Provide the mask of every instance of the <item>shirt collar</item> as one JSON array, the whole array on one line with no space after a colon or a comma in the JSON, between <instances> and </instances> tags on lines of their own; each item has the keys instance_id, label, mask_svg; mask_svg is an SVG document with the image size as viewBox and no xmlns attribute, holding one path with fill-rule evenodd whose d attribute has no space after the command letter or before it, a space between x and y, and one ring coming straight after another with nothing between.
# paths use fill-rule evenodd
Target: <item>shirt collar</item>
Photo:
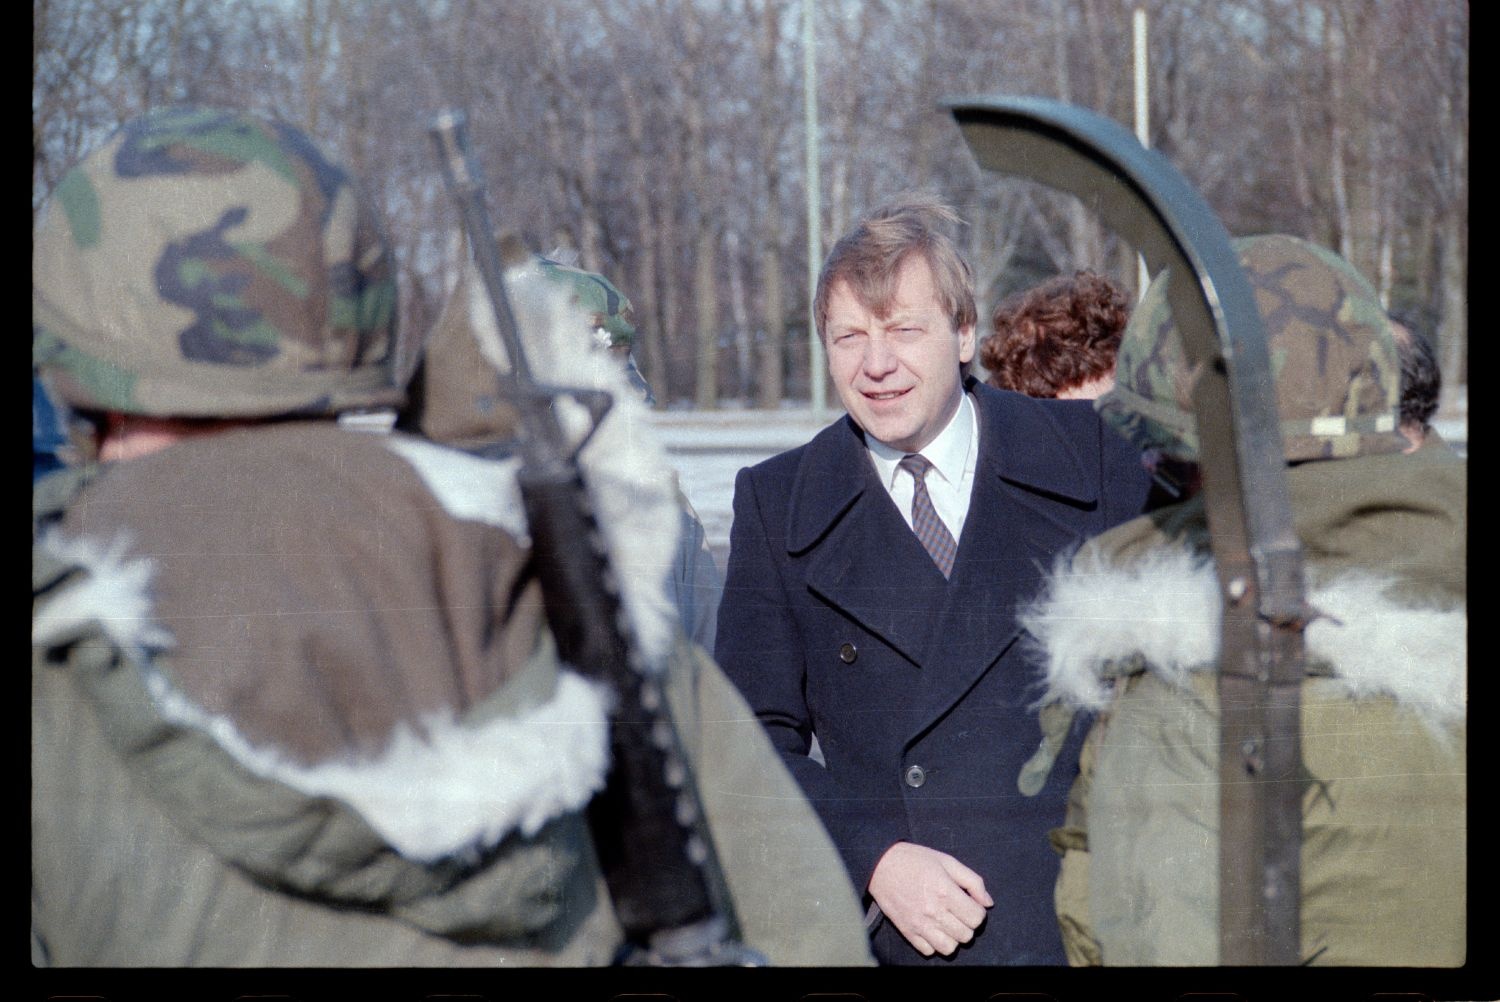
<instances>
[{"instance_id":1,"label":"shirt collar","mask_svg":"<svg viewBox=\"0 0 1500 1002\"><path fill-rule=\"evenodd\" d=\"M969 393L963 392L959 406L945 428L919 452L933 465L933 472L951 484L959 484L965 471L971 464L974 440L977 436L977 418ZM889 489L894 485L899 462L908 453L894 449L866 434L865 439L867 448L883 484Z\"/></svg>"}]
</instances>

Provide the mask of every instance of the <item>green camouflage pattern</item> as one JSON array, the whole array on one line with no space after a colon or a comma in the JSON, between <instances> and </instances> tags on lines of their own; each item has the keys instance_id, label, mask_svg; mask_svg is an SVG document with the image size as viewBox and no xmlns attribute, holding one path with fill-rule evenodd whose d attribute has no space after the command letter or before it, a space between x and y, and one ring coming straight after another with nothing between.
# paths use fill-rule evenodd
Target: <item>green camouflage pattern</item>
<instances>
[{"instance_id":1,"label":"green camouflage pattern","mask_svg":"<svg viewBox=\"0 0 1500 1002\"><path fill-rule=\"evenodd\" d=\"M634 322L634 311L630 300L602 275L566 265L538 254L535 259L538 273L562 289L570 306L580 311L604 347L629 349L634 343L637 332Z\"/></svg>"},{"instance_id":2,"label":"green camouflage pattern","mask_svg":"<svg viewBox=\"0 0 1500 1002\"><path fill-rule=\"evenodd\" d=\"M534 259L537 274L562 289L569 305L580 312L599 345L615 350L622 356L628 382L651 406L656 402L651 390L636 364L631 352L637 336L633 307L629 299L604 276L566 265L538 254Z\"/></svg>"},{"instance_id":3,"label":"green camouflage pattern","mask_svg":"<svg viewBox=\"0 0 1500 1002\"><path fill-rule=\"evenodd\" d=\"M392 406L403 400L404 365L396 338L396 288L393 267L379 228L355 192L351 177L290 125L249 113L176 107L133 119L63 178L36 226L33 247L33 362L63 399L77 409L181 417L242 417L333 414L354 408Z\"/></svg>"},{"instance_id":4,"label":"green camouflage pattern","mask_svg":"<svg viewBox=\"0 0 1500 1002\"><path fill-rule=\"evenodd\" d=\"M1239 238L1232 243L1251 287L1264 326L1276 388L1284 455L1288 461L1331 459L1401 451L1407 443L1397 432L1399 365L1387 318L1374 289L1341 256L1285 234ZM1123 335L1117 359L1115 387L1095 403L1102 416L1140 447L1184 460L1196 461L1199 445L1191 401L1193 377L1167 303L1170 271L1157 275L1133 313Z\"/></svg>"}]
</instances>

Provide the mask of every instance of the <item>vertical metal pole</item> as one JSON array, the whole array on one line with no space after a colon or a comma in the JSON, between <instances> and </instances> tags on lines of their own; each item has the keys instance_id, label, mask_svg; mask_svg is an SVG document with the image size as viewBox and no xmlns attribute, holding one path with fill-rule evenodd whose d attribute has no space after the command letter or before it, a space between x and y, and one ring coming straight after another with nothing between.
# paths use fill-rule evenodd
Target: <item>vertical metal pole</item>
<instances>
[{"instance_id":1,"label":"vertical metal pole","mask_svg":"<svg viewBox=\"0 0 1500 1002\"><path fill-rule=\"evenodd\" d=\"M825 363L813 307L813 300L821 265L820 208L820 160L817 115L816 78L816 55L814 29L814 0L802 0L802 44L804 60L804 107L806 162L808 290L808 342L810 402L813 420L821 424L825 407Z\"/></svg>"},{"instance_id":2,"label":"vertical metal pole","mask_svg":"<svg viewBox=\"0 0 1500 1002\"><path fill-rule=\"evenodd\" d=\"M1143 6L1137 6L1133 12L1134 102L1135 135L1142 146L1149 149L1149 88L1147 14ZM1137 299L1143 297L1150 280L1150 275L1144 256L1138 253L1138 278Z\"/></svg>"}]
</instances>

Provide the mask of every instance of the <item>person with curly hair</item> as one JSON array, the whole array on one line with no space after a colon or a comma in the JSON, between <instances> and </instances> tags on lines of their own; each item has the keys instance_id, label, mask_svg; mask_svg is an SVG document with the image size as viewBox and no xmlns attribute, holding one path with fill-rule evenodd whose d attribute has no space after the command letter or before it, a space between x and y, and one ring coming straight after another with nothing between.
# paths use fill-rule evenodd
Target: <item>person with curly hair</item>
<instances>
[{"instance_id":1,"label":"person with curly hair","mask_svg":"<svg viewBox=\"0 0 1500 1002\"><path fill-rule=\"evenodd\" d=\"M989 385L1037 397L1068 399L1092 399L1113 387L1116 352L1131 309L1126 292L1108 277L1084 269L1069 276L1060 275L1002 301L992 315L992 332L980 345L980 359L989 374Z\"/></svg>"}]
</instances>

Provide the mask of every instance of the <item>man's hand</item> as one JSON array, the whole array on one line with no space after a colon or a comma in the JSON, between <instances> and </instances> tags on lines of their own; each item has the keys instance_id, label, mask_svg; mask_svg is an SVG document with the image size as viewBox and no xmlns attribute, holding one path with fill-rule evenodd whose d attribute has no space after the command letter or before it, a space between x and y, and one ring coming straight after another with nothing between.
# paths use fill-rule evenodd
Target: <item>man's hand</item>
<instances>
[{"instance_id":1,"label":"man's hand","mask_svg":"<svg viewBox=\"0 0 1500 1002\"><path fill-rule=\"evenodd\" d=\"M952 856L927 847L907 842L897 842L888 849L876 864L867 889L884 914L922 955L951 955L961 943L968 943L994 903L979 875Z\"/></svg>"}]
</instances>

